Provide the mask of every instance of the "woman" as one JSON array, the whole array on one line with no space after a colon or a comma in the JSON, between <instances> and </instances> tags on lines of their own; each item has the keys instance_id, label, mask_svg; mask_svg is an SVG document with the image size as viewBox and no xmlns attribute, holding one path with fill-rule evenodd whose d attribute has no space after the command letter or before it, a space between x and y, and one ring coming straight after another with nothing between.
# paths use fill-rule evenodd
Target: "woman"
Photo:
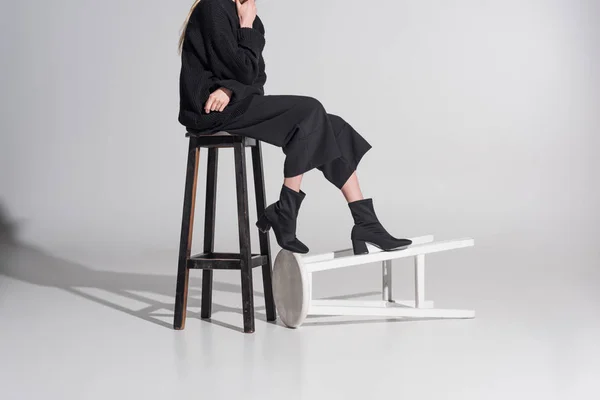
<instances>
[{"instance_id":1,"label":"woman","mask_svg":"<svg viewBox=\"0 0 600 400\"><path fill-rule=\"evenodd\" d=\"M363 198L356 173L356 167L371 145L341 117L328 113L320 102L312 97L291 95L264 95L264 85L266 81L265 64L262 53L265 45L265 28L256 13L255 0L196 0L184 25L179 47L182 57L182 66L180 78L180 107L179 122L189 129L205 134L221 131L254 138L282 148L286 156L284 166L284 180L278 201L268 206L257 222L258 228L263 232L272 227L279 246L292 252L307 253L309 248L296 237L296 224L299 208L306 194L300 188L303 173L315 168L319 169L329 181L343 192L355 223L351 235L354 254L368 253L366 241L386 251L411 245L411 240L392 237L378 221L371 198Z\"/></svg>"}]
</instances>

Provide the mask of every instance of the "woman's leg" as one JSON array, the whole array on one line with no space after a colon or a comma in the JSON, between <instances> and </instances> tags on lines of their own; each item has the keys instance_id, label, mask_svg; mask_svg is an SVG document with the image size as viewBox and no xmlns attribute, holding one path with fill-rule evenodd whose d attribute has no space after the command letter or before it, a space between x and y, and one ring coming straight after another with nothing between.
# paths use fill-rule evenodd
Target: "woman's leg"
<instances>
[{"instance_id":1,"label":"woman's leg","mask_svg":"<svg viewBox=\"0 0 600 400\"><path fill-rule=\"evenodd\" d=\"M332 160L317 167L329 181L341 190L347 182L348 186L343 191L344 195L348 194L351 198L362 197L359 193L358 182L356 175L352 177L355 172L360 161L366 152L372 148L372 147L353 127L342 118L334 114L328 113L328 118L335 136L340 155Z\"/></svg>"},{"instance_id":2,"label":"woman's leg","mask_svg":"<svg viewBox=\"0 0 600 400\"><path fill-rule=\"evenodd\" d=\"M298 192L300 191L301 183L303 177L303 173L294 177L292 177L284 178L284 185Z\"/></svg>"},{"instance_id":3,"label":"woman's leg","mask_svg":"<svg viewBox=\"0 0 600 400\"><path fill-rule=\"evenodd\" d=\"M312 97L291 95L268 95L262 96L254 95L247 110L242 114L224 123L219 129L232 133L254 138L281 148L286 155L283 168L284 178L294 178L314 168L328 163L343 155L338 145L335 133L329 117L322 104Z\"/></svg>"},{"instance_id":4,"label":"woman's leg","mask_svg":"<svg viewBox=\"0 0 600 400\"><path fill-rule=\"evenodd\" d=\"M268 206L257 222L257 226L263 231L273 228L278 244L286 250L302 253L308 252L308 248L296 236L296 222L300 206L306 194L300 190L301 181L304 173L318 166L328 163L341 156L329 118L322 104L316 99L304 96L284 95L280 96L253 96L247 110L238 116L225 122L219 129L231 133L254 138L281 148L286 155L283 171L285 179L279 194L279 200Z\"/></svg>"},{"instance_id":5,"label":"woman's leg","mask_svg":"<svg viewBox=\"0 0 600 400\"><path fill-rule=\"evenodd\" d=\"M284 178L290 178L289 186L298 189L301 179L300 175L314 168L320 169L326 178L340 189L353 173L362 157L371 147L366 140L338 115L327 113L323 105L316 98L294 95L269 95L261 96L255 95L245 113L224 123L221 129L232 133L255 138L267 143L280 147L286 155L284 166Z\"/></svg>"},{"instance_id":6,"label":"woman's leg","mask_svg":"<svg viewBox=\"0 0 600 400\"><path fill-rule=\"evenodd\" d=\"M364 199L363 195L360 188L356 171L354 171L350 177L342 187L341 190L345 198L348 203L355 201Z\"/></svg>"},{"instance_id":7,"label":"woman's leg","mask_svg":"<svg viewBox=\"0 0 600 400\"><path fill-rule=\"evenodd\" d=\"M340 188L348 203L348 207L355 222L350 234L355 254L362 254L368 252L366 244L368 242L383 250L393 250L402 248L411 244L411 240L398 238L391 235L380 222L375 211L372 198L364 198L362 194L358 180L356 168L362 156L371 146L342 118L332 114L328 114L335 133L337 142L341 150L342 156L318 167L324 174L326 178Z\"/></svg>"},{"instance_id":8,"label":"woman's leg","mask_svg":"<svg viewBox=\"0 0 600 400\"><path fill-rule=\"evenodd\" d=\"M372 146L350 125L342 118L333 114L328 114L329 119L336 137L336 141L341 151L341 156L327 163L318 167L322 172L326 178L341 190L347 202L357 201L363 199L363 195L360 188L356 170L359 162L363 156Z\"/></svg>"},{"instance_id":9,"label":"woman's leg","mask_svg":"<svg viewBox=\"0 0 600 400\"><path fill-rule=\"evenodd\" d=\"M258 229L265 230L273 227L279 246L292 251L304 253L309 249L295 237L297 214L305 194L300 190L301 182L304 173L314 168L321 170L327 180L339 188L349 201L362 198L355 171L360 159L372 147L365 139L340 117L327 113L323 105L313 97L289 95L253 96L247 111L223 124L219 129L231 133L254 138L281 148L286 155L284 166L284 180L278 201L269 205L257 223Z\"/></svg>"},{"instance_id":10,"label":"woman's leg","mask_svg":"<svg viewBox=\"0 0 600 400\"><path fill-rule=\"evenodd\" d=\"M266 96L255 96L248 110L241 116L226 123L222 129L234 133L253 137L282 148L287 155L284 167L284 185L299 193L303 174L314 166L324 174L325 178L340 189L348 202L363 199L356 173L356 168L361 158L372 146L340 116L326 112L320 101L310 97L291 95L268 95Z\"/></svg>"}]
</instances>

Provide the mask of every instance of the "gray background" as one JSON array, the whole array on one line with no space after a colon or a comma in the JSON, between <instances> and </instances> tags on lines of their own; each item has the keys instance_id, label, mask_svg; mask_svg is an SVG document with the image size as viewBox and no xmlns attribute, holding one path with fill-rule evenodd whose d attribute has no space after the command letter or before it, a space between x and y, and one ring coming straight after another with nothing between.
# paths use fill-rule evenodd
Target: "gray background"
<instances>
[{"instance_id":1,"label":"gray background","mask_svg":"<svg viewBox=\"0 0 600 400\"><path fill-rule=\"evenodd\" d=\"M257 7L266 27L267 94L302 94L318 98L329 112L342 116L374 146L360 163L358 173L365 197L372 197L381 220L392 234L409 237L432 233L441 238L474 237L476 248L431 260L436 272L432 291L459 306L473 307L497 318L488 328L499 325L498 319L513 327L538 327L542 333L570 324L573 330L547 342L543 355L503 360L506 367L487 376L506 380L516 366L542 374L526 383L514 377L512 388L561 397L587 394L592 376L598 376L598 350L591 338L597 333L600 196L598 187L600 114L600 2L592 0L418 1L260 0ZM0 10L0 110L0 200L5 210L4 220L15 224L19 243L95 270L162 274L161 291L167 305L174 290L187 145L184 128L177 123L179 58L176 52L178 30L192 1L116 0L3 1ZM298 236L315 252L349 247L352 220L342 195L315 170L307 173L302 186L307 195L299 216ZM220 158L216 238L217 250L238 250L232 153L224 150ZM319 292L332 295L379 288L379 277L367 282L368 266L336 275L325 273ZM278 147L263 146L268 202L275 201L281 184L284 155ZM14 255L2 258L6 282L28 282L52 286L35 271L23 275ZM197 208L202 211L206 154L202 151ZM201 244L202 212L197 212L195 245ZM237 275L216 274L219 281L237 283ZM5 294L3 329L11 321ZM512 339L530 350L541 336L535 334L526 344ZM550 385L558 375L568 381L559 389ZM235 314L231 323L241 325L241 315ZM271 234L273 255L280 250ZM251 224L257 218L251 201ZM254 249L259 244L253 229Z\"/></svg>"},{"instance_id":2,"label":"gray background","mask_svg":"<svg viewBox=\"0 0 600 400\"><path fill-rule=\"evenodd\" d=\"M597 70L600 48L597 20L600 4L594 1L432 1L422 2L288 1L259 1L259 13L267 28L267 94L306 94L320 99L329 111L342 116L374 145L358 169L365 196L372 196L385 224L398 235L414 235L433 231L451 235L470 235L489 242L498 236L553 234L560 243L597 232L599 192L593 178L600 165L594 153L599 144L600 117L597 111L600 82ZM51 246L105 246L150 249L177 247L187 143L177 119L179 60L176 53L177 30L190 2L136 1L103 2L63 1L3 2L2 42L2 198L11 214L22 221L22 238ZM348 244L350 216L341 196L316 170L307 174L303 190L307 193L298 232L316 251ZM226 242L235 231L235 193L231 154L222 154L219 193L219 242ZM265 146L268 200L275 201L282 178L283 153L277 148Z\"/></svg>"}]
</instances>

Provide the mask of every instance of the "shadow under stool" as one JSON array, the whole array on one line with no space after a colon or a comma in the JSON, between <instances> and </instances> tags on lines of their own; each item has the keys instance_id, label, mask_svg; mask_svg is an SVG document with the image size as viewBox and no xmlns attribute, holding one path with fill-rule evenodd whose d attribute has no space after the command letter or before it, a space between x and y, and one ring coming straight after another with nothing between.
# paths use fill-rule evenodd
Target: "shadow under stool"
<instances>
[{"instance_id":1,"label":"shadow under stool","mask_svg":"<svg viewBox=\"0 0 600 400\"><path fill-rule=\"evenodd\" d=\"M272 266L269 236L269 232L259 232L260 254L251 253L251 242L248 203L248 190L246 168L246 146L251 148L257 216L261 215L265 208L265 189L261 145L259 140L228 133L224 131L208 134L188 129L189 144L178 267L174 321L174 329L184 329L186 316L188 291L189 273L191 269L202 269L201 318L211 318L213 274L213 270L240 270L242 295L244 333L252 333L255 329L252 272L253 268L262 267L266 312L268 321L276 321L276 312L272 287ZM234 148L235 174L237 190L237 213L239 236L239 253L214 252L214 243L218 154L219 148ZM191 256L191 250L199 158L201 148L208 148L204 235L204 246L202 253Z\"/></svg>"}]
</instances>

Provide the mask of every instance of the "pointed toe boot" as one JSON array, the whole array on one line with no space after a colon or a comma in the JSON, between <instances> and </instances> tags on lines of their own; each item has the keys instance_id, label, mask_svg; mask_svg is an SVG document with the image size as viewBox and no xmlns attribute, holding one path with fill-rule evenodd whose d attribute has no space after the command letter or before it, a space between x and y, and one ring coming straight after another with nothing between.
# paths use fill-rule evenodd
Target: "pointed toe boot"
<instances>
[{"instance_id":1,"label":"pointed toe boot","mask_svg":"<svg viewBox=\"0 0 600 400\"><path fill-rule=\"evenodd\" d=\"M310 249L296 237L296 230L297 218L300 206L306 194L301 190L297 192L283 184L280 193L280 197L278 201L268 206L258 220L256 225L263 233L272 228L276 237L277 242L281 248L298 253L307 253Z\"/></svg>"},{"instance_id":2,"label":"pointed toe boot","mask_svg":"<svg viewBox=\"0 0 600 400\"><path fill-rule=\"evenodd\" d=\"M368 198L348 203L355 224L352 229L351 236L353 251L355 255L368 253L367 242L385 251L398 250L406 247L413 243L408 239L401 239L393 237L380 223L374 210L372 198Z\"/></svg>"}]
</instances>

